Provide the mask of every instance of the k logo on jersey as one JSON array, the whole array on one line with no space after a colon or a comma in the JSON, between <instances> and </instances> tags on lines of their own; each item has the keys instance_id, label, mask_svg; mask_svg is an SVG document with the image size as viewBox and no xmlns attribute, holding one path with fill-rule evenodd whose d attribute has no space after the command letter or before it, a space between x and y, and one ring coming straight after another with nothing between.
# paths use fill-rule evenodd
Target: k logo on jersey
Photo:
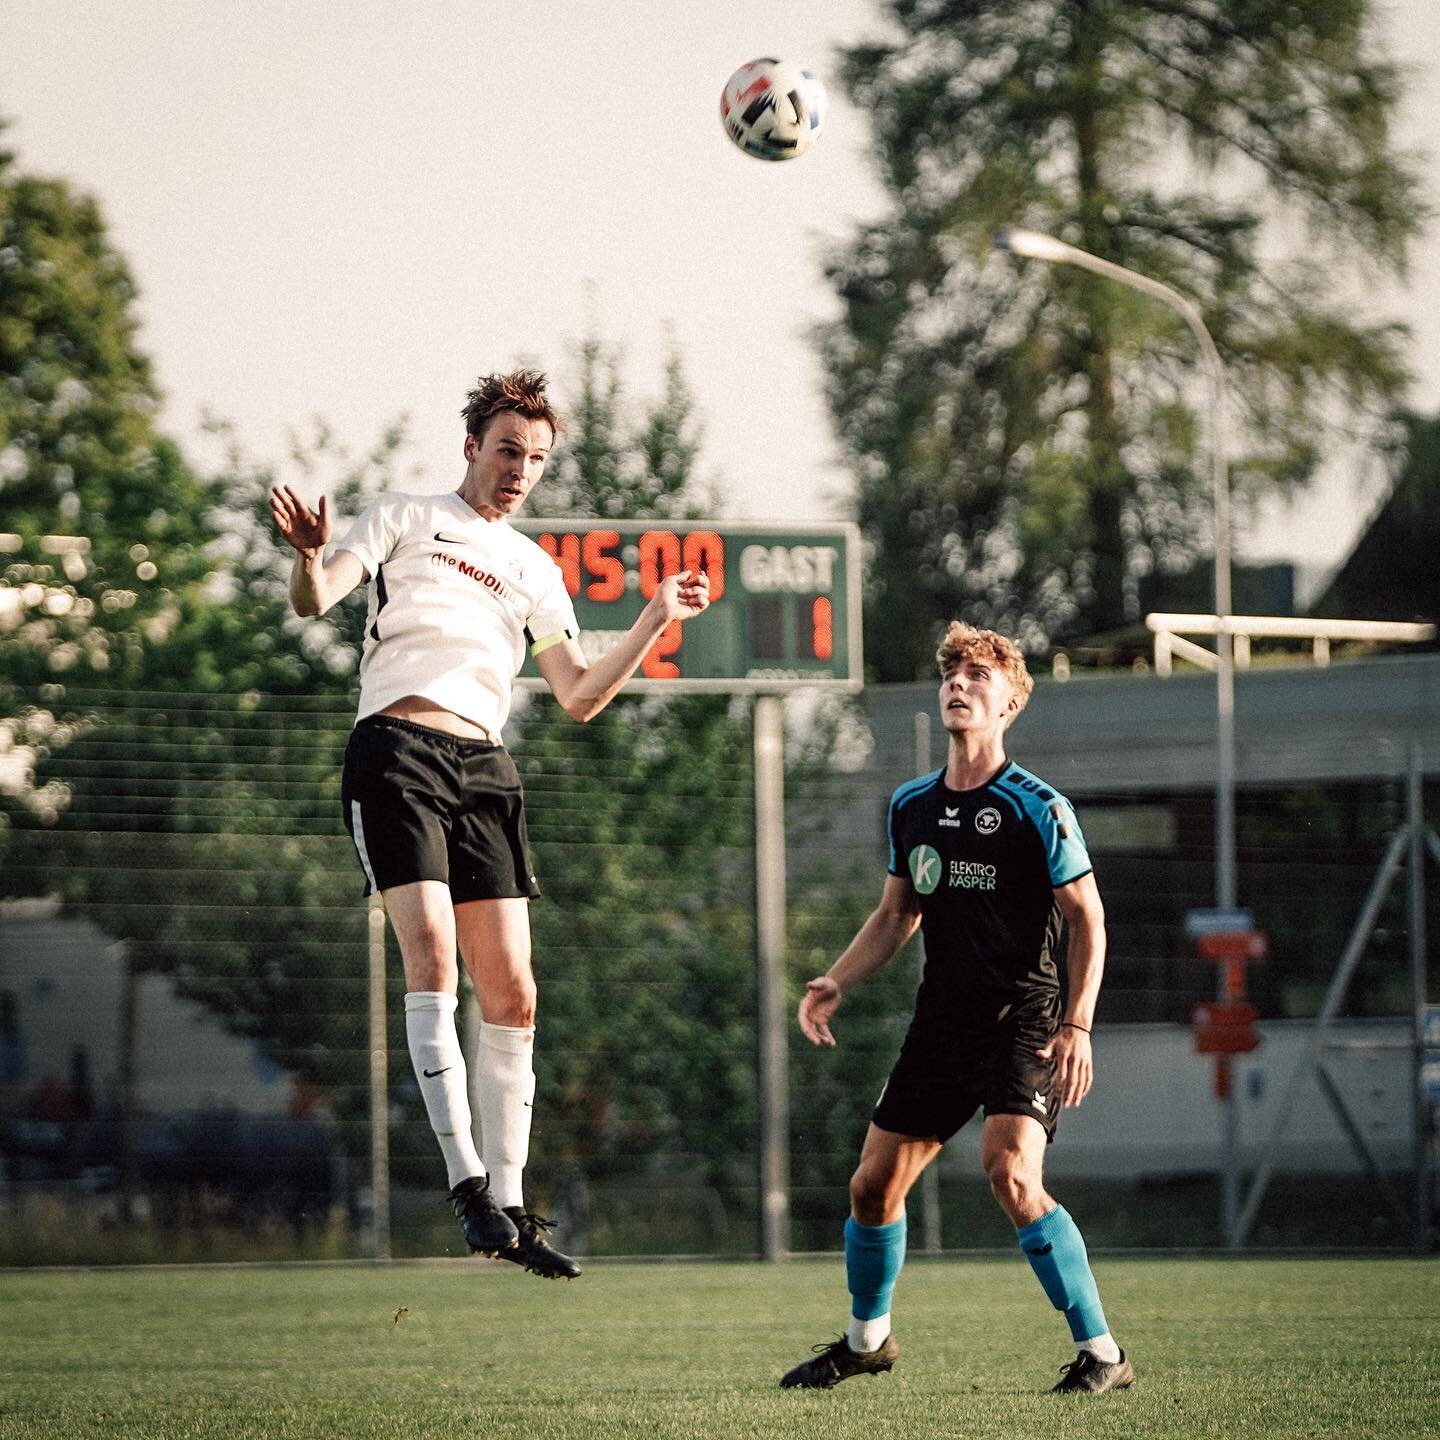
<instances>
[{"instance_id":1,"label":"k logo on jersey","mask_svg":"<svg viewBox=\"0 0 1440 1440\"><path fill-rule=\"evenodd\" d=\"M975 826L978 832L984 835L994 834L999 828L1001 824L1001 816L999 811L993 807L986 807L978 812L975 817Z\"/></svg>"},{"instance_id":2,"label":"k logo on jersey","mask_svg":"<svg viewBox=\"0 0 1440 1440\"><path fill-rule=\"evenodd\" d=\"M940 881L942 870L941 858L936 850L926 844L917 845L909 854L909 868L914 887L919 894L928 895L934 892Z\"/></svg>"}]
</instances>

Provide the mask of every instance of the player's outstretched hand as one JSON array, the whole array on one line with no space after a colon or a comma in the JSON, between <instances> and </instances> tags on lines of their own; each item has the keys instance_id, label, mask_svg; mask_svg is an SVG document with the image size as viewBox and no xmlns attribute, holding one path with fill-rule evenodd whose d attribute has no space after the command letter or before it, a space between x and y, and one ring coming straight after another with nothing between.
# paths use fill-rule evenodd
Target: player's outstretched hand
<instances>
[{"instance_id":1,"label":"player's outstretched hand","mask_svg":"<svg viewBox=\"0 0 1440 1440\"><path fill-rule=\"evenodd\" d=\"M272 516L281 536L300 554L314 553L324 548L332 536L326 496L319 497L318 510L313 510L288 486L273 486L269 497Z\"/></svg>"},{"instance_id":2,"label":"player's outstretched hand","mask_svg":"<svg viewBox=\"0 0 1440 1440\"><path fill-rule=\"evenodd\" d=\"M656 597L667 621L688 619L703 612L710 603L710 583L706 573L687 569L666 578L656 591Z\"/></svg>"},{"instance_id":3,"label":"player's outstretched hand","mask_svg":"<svg viewBox=\"0 0 1440 1440\"><path fill-rule=\"evenodd\" d=\"M834 1046L836 1042L829 1028L829 1021L840 1003L842 993L836 981L827 975L809 980L798 1010L798 1022L803 1035L814 1044Z\"/></svg>"},{"instance_id":4,"label":"player's outstretched hand","mask_svg":"<svg viewBox=\"0 0 1440 1440\"><path fill-rule=\"evenodd\" d=\"M1036 1052L1041 1058L1050 1059L1053 1055L1057 1064L1057 1092L1064 1107L1078 1106L1089 1091L1093 1080L1093 1061L1091 1039L1086 1031L1070 1026L1063 1026L1045 1047Z\"/></svg>"}]
</instances>

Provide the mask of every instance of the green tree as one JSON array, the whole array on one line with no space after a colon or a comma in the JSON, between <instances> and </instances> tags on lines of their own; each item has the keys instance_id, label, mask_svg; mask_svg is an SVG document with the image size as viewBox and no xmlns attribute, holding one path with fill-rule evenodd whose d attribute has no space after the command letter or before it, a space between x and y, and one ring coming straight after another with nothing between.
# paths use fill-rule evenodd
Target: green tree
<instances>
[{"instance_id":1,"label":"green tree","mask_svg":"<svg viewBox=\"0 0 1440 1440\"><path fill-rule=\"evenodd\" d=\"M123 260L109 245L97 205L59 181L20 176L11 153L0 152L0 487L6 532L0 545L0 632L5 639L4 681L18 685L65 678L133 685L149 650L174 631L185 605L193 603L208 571L202 488L152 426L158 398L147 361L135 346L134 286Z\"/></svg>"},{"instance_id":2,"label":"green tree","mask_svg":"<svg viewBox=\"0 0 1440 1440\"><path fill-rule=\"evenodd\" d=\"M889 38L843 51L843 86L873 123L875 155L891 206L826 267L843 311L820 335L832 412L857 474L859 519L876 548L865 612L868 655L880 679L911 680L928 666L934 626L956 613L1015 632L1030 646L1133 621L1138 578L1190 562L1210 531L1208 487L1197 479L1199 365L1189 332L1168 308L1081 270L1007 260L990 248L1001 225L1035 228L1172 285L1198 303L1228 365L1232 474L1241 495L1303 483L1338 433L1373 431L1405 382L1404 327L1375 323L1343 298L1347 285L1398 273L1424 215L1412 166L1388 138L1400 87L1395 68L1376 57L1372 0L1036 0L885 0Z\"/></svg>"},{"instance_id":3,"label":"green tree","mask_svg":"<svg viewBox=\"0 0 1440 1440\"><path fill-rule=\"evenodd\" d=\"M155 428L156 390L137 340L134 287L94 202L58 181L26 177L7 155L0 160L0 467L6 534L0 541L0 747L10 759L0 800L0 893L55 896L124 947L132 971L167 971L181 994L204 1003L291 1073L334 1092L342 1117L364 1107L364 915L347 841L336 825L339 759L349 726L362 604L351 604L326 623L301 627L285 602L290 553L274 538L265 497L275 472L250 460L223 425L213 474L197 472ZM329 492L346 511L388 484L404 437L392 428L369 454L351 458L322 427L295 444L287 479Z\"/></svg>"},{"instance_id":4,"label":"green tree","mask_svg":"<svg viewBox=\"0 0 1440 1440\"><path fill-rule=\"evenodd\" d=\"M697 470L703 439L694 397L672 336L664 363L662 389L659 398L632 418L626 392L621 354L593 330L577 343L576 394L566 421L568 427L543 483L537 505L549 516L581 515L613 519L693 519L716 513L715 486L701 478Z\"/></svg>"},{"instance_id":5,"label":"green tree","mask_svg":"<svg viewBox=\"0 0 1440 1440\"><path fill-rule=\"evenodd\" d=\"M280 549L271 535L265 494L274 474L245 460L232 436L215 475L201 477L154 425L159 400L148 360L137 347L136 291L123 258L110 246L97 204L60 181L18 174L11 154L0 153L0 478L6 532L0 538L0 632L6 641L0 686L32 688L46 682L132 690L178 688L312 694L317 686L348 688L355 666L353 618L341 644L300 643L286 607ZM342 505L387 473L404 437L388 431L371 454L353 461L323 429L296 446L292 460L300 474L329 463Z\"/></svg>"}]
</instances>

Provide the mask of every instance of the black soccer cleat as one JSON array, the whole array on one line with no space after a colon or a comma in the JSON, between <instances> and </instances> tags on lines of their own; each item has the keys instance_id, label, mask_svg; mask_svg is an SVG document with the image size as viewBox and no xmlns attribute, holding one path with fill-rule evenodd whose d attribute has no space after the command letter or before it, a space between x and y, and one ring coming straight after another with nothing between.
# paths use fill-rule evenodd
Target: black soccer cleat
<instances>
[{"instance_id":1,"label":"black soccer cleat","mask_svg":"<svg viewBox=\"0 0 1440 1440\"><path fill-rule=\"evenodd\" d=\"M876 1350L865 1352L853 1351L845 1337L815 1346L816 1357L797 1366L785 1374L779 1382L780 1388L832 1388L842 1381L856 1375L889 1372L898 1357L899 1346L892 1332Z\"/></svg>"},{"instance_id":2,"label":"black soccer cleat","mask_svg":"<svg viewBox=\"0 0 1440 1440\"><path fill-rule=\"evenodd\" d=\"M1080 1393L1099 1394L1107 1391L1128 1388L1134 1381L1133 1367L1122 1349L1119 1360L1115 1362L1102 1362L1091 1351L1081 1351L1075 1360L1062 1367L1062 1378L1052 1389L1052 1393L1073 1394Z\"/></svg>"},{"instance_id":3,"label":"black soccer cleat","mask_svg":"<svg viewBox=\"0 0 1440 1440\"><path fill-rule=\"evenodd\" d=\"M460 1219L467 1244L472 1252L487 1256L499 1256L515 1248L519 1241L519 1231L514 1221L497 1206L490 1191L488 1177L471 1177L457 1184L450 1193L456 1216Z\"/></svg>"},{"instance_id":4,"label":"black soccer cleat","mask_svg":"<svg viewBox=\"0 0 1440 1440\"><path fill-rule=\"evenodd\" d=\"M581 1274L581 1266L573 1259L553 1248L545 1238L544 1232L554 1228L554 1222L527 1211L520 1206L504 1207L502 1214L513 1223L518 1233L517 1243L511 1248L500 1252L498 1257L522 1265L526 1271L547 1278L562 1278L572 1280Z\"/></svg>"}]
</instances>

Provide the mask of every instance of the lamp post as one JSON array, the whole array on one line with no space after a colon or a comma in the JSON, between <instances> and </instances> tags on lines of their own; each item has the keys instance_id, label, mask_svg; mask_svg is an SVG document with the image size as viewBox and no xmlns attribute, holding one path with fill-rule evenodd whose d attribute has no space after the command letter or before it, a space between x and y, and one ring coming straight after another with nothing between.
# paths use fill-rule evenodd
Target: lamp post
<instances>
[{"instance_id":1,"label":"lamp post","mask_svg":"<svg viewBox=\"0 0 1440 1440\"><path fill-rule=\"evenodd\" d=\"M1214 550L1214 597L1217 620L1217 757L1215 834L1216 850L1215 900L1218 907L1230 909L1236 905L1234 676L1232 643L1227 623L1231 614L1231 567L1230 500L1223 427L1224 374L1220 355L1195 305L1169 286L1049 236L1020 228L1003 228L995 236L996 247L1021 257L1080 267L1163 301L1183 317L1201 347L1210 383L1209 431L1213 496Z\"/></svg>"},{"instance_id":2,"label":"lamp post","mask_svg":"<svg viewBox=\"0 0 1440 1440\"><path fill-rule=\"evenodd\" d=\"M1024 258L1077 266L1162 301L1182 316L1199 344L1206 366L1210 387L1209 434L1213 497L1214 553L1214 599L1216 614L1217 677L1216 734L1215 900L1218 908L1231 909L1236 905L1234 670L1232 640L1228 625L1232 611L1231 580L1230 498L1223 424L1224 376L1220 355L1195 305L1168 285L1044 234L1009 226L996 233L995 247ZM1233 1096L1226 1099L1224 1125L1223 1223L1228 1242L1236 1243L1239 1208L1236 1118Z\"/></svg>"}]
</instances>

